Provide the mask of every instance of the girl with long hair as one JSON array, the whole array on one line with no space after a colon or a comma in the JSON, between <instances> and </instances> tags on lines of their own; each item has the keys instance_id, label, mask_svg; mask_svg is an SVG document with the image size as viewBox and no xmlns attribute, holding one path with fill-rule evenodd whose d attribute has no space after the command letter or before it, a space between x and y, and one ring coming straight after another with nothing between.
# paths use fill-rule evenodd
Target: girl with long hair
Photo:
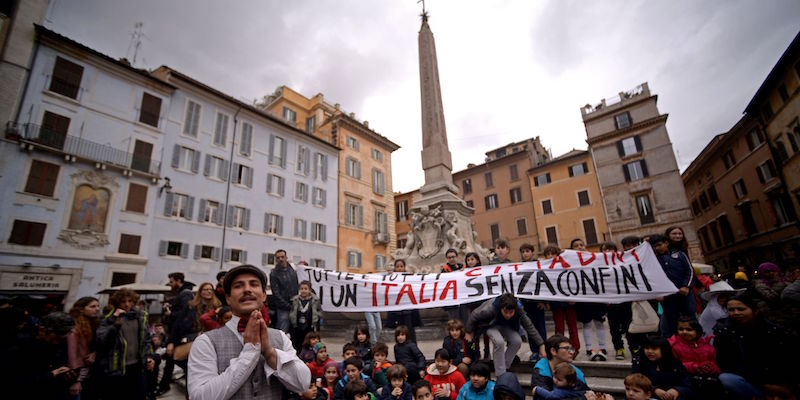
<instances>
[{"instance_id":1,"label":"girl with long hair","mask_svg":"<svg viewBox=\"0 0 800 400\"><path fill-rule=\"evenodd\" d=\"M71 396L79 396L84 390L84 385L89 377L89 368L94 363L96 355L94 347L95 335L98 324L98 315L100 310L98 298L90 297L82 297L75 302L69 313L75 321L75 328L71 331L67 337L68 353L68 366L74 370L78 370L78 378L69 388Z\"/></svg>"},{"instance_id":2,"label":"girl with long hair","mask_svg":"<svg viewBox=\"0 0 800 400\"><path fill-rule=\"evenodd\" d=\"M195 317L196 321L195 328L195 332L201 332L204 330L199 318L211 310L217 310L221 305L220 300L216 297L214 289L215 289L214 284L208 282L204 282L199 287L197 292L194 297L189 303L190 308L195 312Z\"/></svg>"}]
</instances>

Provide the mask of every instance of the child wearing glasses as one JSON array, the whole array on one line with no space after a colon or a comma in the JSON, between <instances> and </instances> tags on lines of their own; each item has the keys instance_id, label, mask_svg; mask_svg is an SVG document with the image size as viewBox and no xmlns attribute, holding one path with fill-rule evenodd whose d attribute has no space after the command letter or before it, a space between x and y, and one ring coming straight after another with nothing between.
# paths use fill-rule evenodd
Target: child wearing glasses
<instances>
[{"instance_id":1,"label":"child wearing glasses","mask_svg":"<svg viewBox=\"0 0 800 400\"><path fill-rule=\"evenodd\" d=\"M534 366L531 383L531 386L538 387L548 391L552 391L556 388L553 377L553 372L558 364L567 363L573 367L575 373L576 379L574 390L585 391L589 390L584 374L580 369L572 364L574 354L575 350L572 346L568 338L562 335L556 334L547 339L545 342L547 357L539 360Z\"/></svg>"}]
</instances>

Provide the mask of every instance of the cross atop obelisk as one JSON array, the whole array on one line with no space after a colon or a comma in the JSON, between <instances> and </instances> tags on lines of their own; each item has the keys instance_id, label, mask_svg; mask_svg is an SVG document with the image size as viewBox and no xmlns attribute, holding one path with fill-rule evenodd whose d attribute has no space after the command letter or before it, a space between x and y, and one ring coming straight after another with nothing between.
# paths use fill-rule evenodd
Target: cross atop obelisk
<instances>
[{"instance_id":1,"label":"cross atop obelisk","mask_svg":"<svg viewBox=\"0 0 800 400\"><path fill-rule=\"evenodd\" d=\"M425 184L419 191L425 198L427 193L432 197L454 197L458 191L452 180L452 166L451 155L448 146L438 70L438 66L434 38L428 23L428 15L424 5L424 0L420 0L423 4L422 22L418 37L420 73L421 103L423 150L422 151L422 165L425 175Z\"/></svg>"}]
</instances>

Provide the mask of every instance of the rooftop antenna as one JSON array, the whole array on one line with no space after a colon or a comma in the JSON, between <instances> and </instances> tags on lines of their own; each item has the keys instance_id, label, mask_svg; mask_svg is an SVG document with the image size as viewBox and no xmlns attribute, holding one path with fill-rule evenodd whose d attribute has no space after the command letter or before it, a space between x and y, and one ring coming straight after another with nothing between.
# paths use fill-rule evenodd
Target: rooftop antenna
<instances>
[{"instance_id":1,"label":"rooftop antenna","mask_svg":"<svg viewBox=\"0 0 800 400\"><path fill-rule=\"evenodd\" d=\"M131 65L135 65L139 50L141 46L142 42L142 37L146 37L142 31L143 27L143 22L136 22L134 31L130 33L131 37L131 41L127 50L126 55L130 54L133 47L133 55L131 61Z\"/></svg>"},{"instance_id":2,"label":"rooftop antenna","mask_svg":"<svg viewBox=\"0 0 800 400\"><path fill-rule=\"evenodd\" d=\"M422 21L425 22L427 22L428 16L428 14L425 7L425 0L418 0L417 3L422 3L422 13L419 15L422 17Z\"/></svg>"}]
</instances>

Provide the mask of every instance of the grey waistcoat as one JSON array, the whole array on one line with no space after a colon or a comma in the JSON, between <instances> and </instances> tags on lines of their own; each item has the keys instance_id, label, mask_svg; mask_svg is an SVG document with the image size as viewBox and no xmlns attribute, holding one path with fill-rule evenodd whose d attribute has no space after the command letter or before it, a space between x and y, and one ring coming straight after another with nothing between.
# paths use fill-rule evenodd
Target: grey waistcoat
<instances>
[{"instance_id":1,"label":"grey waistcoat","mask_svg":"<svg viewBox=\"0 0 800 400\"><path fill-rule=\"evenodd\" d=\"M261 354L256 367L250 376L234 394L231 399L258 399L281 400L283 385L273 376L266 380L264 367L265 359ZM220 374L230 366L230 360L239 356L243 348L242 344L236 334L231 331L226 325L206 333L214 347L217 357L217 367ZM272 346L276 348L282 348L278 332L269 332L269 339Z\"/></svg>"}]
</instances>

